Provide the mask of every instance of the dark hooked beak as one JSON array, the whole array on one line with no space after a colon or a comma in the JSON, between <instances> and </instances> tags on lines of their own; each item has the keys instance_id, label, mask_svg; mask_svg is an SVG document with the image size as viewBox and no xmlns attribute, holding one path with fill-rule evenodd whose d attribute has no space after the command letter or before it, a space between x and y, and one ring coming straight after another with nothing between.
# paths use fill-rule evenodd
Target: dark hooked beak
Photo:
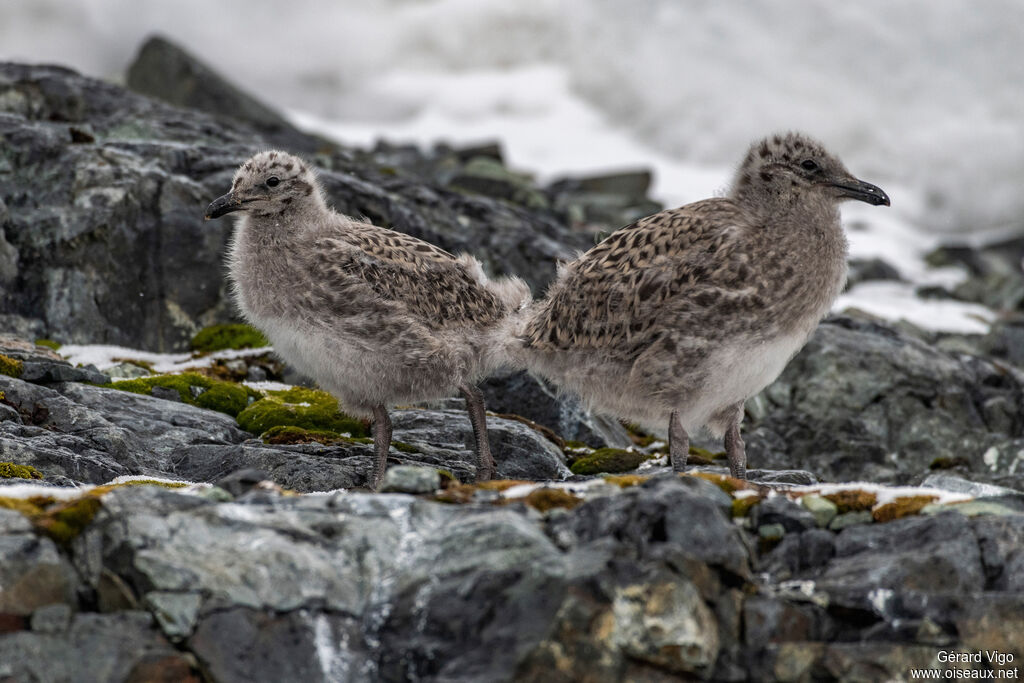
<instances>
[{"instance_id":1,"label":"dark hooked beak","mask_svg":"<svg viewBox=\"0 0 1024 683\"><path fill-rule=\"evenodd\" d=\"M237 211L243 208L243 201L236 199L231 192L215 199L208 207L205 214L205 220L215 219L234 211Z\"/></svg>"},{"instance_id":2,"label":"dark hooked beak","mask_svg":"<svg viewBox=\"0 0 1024 683\"><path fill-rule=\"evenodd\" d=\"M862 201L874 205L881 205L890 206L890 200L886 193L880 188L872 184L853 178L848 178L831 184L838 189L841 196Z\"/></svg>"}]
</instances>

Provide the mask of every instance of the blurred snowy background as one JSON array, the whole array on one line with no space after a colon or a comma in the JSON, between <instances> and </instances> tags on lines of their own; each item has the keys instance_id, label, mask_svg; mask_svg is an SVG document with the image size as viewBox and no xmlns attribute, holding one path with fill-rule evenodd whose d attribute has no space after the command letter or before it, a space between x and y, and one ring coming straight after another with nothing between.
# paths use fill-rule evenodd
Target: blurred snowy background
<instances>
[{"instance_id":1,"label":"blurred snowy background","mask_svg":"<svg viewBox=\"0 0 1024 683\"><path fill-rule=\"evenodd\" d=\"M911 283L864 283L842 301L891 317L893 310L915 323L976 332L985 311L955 301L917 302L913 287L923 284L953 285L962 275L957 269L928 269L920 258L941 240L978 243L1024 233L1024 4L1018 0L921 0L830 3L802 0L724 3L707 0L381 0L376 2L295 0L286 4L245 0L155 2L151 0L36 0L0 4L0 59L67 64L90 75L120 80L142 40L156 31L170 37L303 125L348 143L369 145L378 138L423 143L501 140L508 163L546 180L568 173L641 167L655 170L654 198L672 206L722 192L749 142L774 130L801 129L825 141L856 174L887 189L894 204L889 210L851 203L843 207L855 257L884 257Z\"/></svg>"}]
</instances>

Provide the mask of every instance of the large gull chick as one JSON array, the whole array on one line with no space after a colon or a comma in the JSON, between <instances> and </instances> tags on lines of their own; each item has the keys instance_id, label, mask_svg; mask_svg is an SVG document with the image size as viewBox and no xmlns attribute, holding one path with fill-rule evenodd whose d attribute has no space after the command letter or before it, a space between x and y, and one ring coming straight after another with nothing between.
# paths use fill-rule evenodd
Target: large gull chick
<instances>
[{"instance_id":1,"label":"large gull chick","mask_svg":"<svg viewBox=\"0 0 1024 683\"><path fill-rule=\"evenodd\" d=\"M507 339L516 314L529 299L529 288L518 278L487 279L478 261L469 255L456 256L417 238L344 216L328 208L314 170L300 158L277 150L255 154L236 171L230 192L209 204L207 220L238 211L228 267L237 303L246 319L263 331L281 357L336 396L347 411L373 420L375 455L372 484L377 489L384 477L392 430L387 406L444 397L459 391L466 400L476 444L478 480L493 477L495 467L487 439L483 396L473 383L508 361L499 339Z\"/></svg>"},{"instance_id":2,"label":"large gull chick","mask_svg":"<svg viewBox=\"0 0 1024 683\"><path fill-rule=\"evenodd\" d=\"M847 245L837 206L848 198L888 207L890 198L879 188L856 178L819 143L797 133L771 136L752 145L737 172L727 197L708 199L652 215L621 229L560 270L545 299L531 306L518 353L523 363L584 398L592 408L656 429L667 428L671 461L676 472L685 468L691 431L704 427L724 439L731 475L745 478L746 457L740 429L745 401L772 382L804 344L841 291L847 275Z\"/></svg>"}]
</instances>

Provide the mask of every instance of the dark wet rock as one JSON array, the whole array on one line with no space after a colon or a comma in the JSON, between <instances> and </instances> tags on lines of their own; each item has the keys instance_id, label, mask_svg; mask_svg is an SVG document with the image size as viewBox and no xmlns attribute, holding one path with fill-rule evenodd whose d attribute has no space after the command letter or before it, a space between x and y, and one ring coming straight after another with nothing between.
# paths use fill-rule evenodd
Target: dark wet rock
<instances>
[{"instance_id":1,"label":"dark wet rock","mask_svg":"<svg viewBox=\"0 0 1024 683\"><path fill-rule=\"evenodd\" d=\"M424 410L399 410L392 413L394 440L404 442L419 450L419 454L399 454L407 459L436 465L450 470L461 480L475 478L474 438L468 415L464 409L438 411ZM564 456L557 446L539 432L518 421L487 416L488 434L499 478L539 480L567 478L570 473L564 462ZM472 471L472 476L461 474Z\"/></svg>"},{"instance_id":2,"label":"dark wet rock","mask_svg":"<svg viewBox=\"0 0 1024 683\"><path fill-rule=\"evenodd\" d=\"M1024 403L1024 374L980 356L946 353L885 325L843 316L825 321L775 383L753 401L757 417L744 423L748 462L753 467L804 467L824 480L841 481L867 480L894 483L918 481L943 463L964 462L972 480L988 481L1013 475L1024 432L1024 417L1018 407Z\"/></svg>"},{"instance_id":3,"label":"dark wet rock","mask_svg":"<svg viewBox=\"0 0 1024 683\"><path fill-rule=\"evenodd\" d=\"M92 365L81 368L73 367L65 362L25 362L19 378L25 381L44 384L63 382L87 382L97 384L109 383L109 377L99 371Z\"/></svg>"},{"instance_id":4,"label":"dark wet rock","mask_svg":"<svg viewBox=\"0 0 1024 683\"><path fill-rule=\"evenodd\" d=\"M788 532L799 532L813 529L817 524L814 515L804 507L780 496L770 498L762 502L754 508L753 525L758 526L773 524L779 524Z\"/></svg>"},{"instance_id":5,"label":"dark wet rock","mask_svg":"<svg viewBox=\"0 0 1024 683\"><path fill-rule=\"evenodd\" d=\"M980 303L998 311L1024 311L1024 267L1021 262L1024 257L1024 238L1014 238L976 248L963 245L949 245L938 248L926 257L927 262L934 266L945 266L956 265L964 267L969 272L969 277L953 289L952 294L955 298Z\"/></svg>"},{"instance_id":6,"label":"dark wet rock","mask_svg":"<svg viewBox=\"0 0 1024 683\"><path fill-rule=\"evenodd\" d=\"M479 386L484 395L487 408L490 412L517 414L550 429L565 440L582 442L594 448L607 447L625 448L633 444L627 432L617 420L603 416L595 415L584 409L579 400L571 395L559 394L558 390L541 378L524 371L501 377L493 377L481 382Z\"/></svg>"},{"instance_id":7,"label":"dark wet rock","mask_svg":"<svg viewBox=\"0 0 1024 683\"><path fill-rule=\"evenodd\" d=\"M897 281L902 279L898 270L893 266L881 258L873 258L871 259L850 259L846 288L849 289L862 282L884 280Z\"/></svg>"},{"instance_id":8,"label":"dark wet rock","mask_svg":"<svg viewBox=\"0 0 1024 683\"><path fill-rule=\"evenodd\" d=\"M664 207L648 197L651 180L651 171L646 170L626 171L609 174L558 179L546 188L554 208L565 215L571 223L611 231L629 224L643 217L659 211Z\"/></svg>"},{"instance_id":9,"label":"dark wet rock","mask_svg":"<svg viewBox=\"0 0 1024 683\"><path fill-rule=\"evenodd\" d=\"M160 36L153 36L142 45L135 59L128 68L125 82L127 87L138 93L159 99L176 106L193 109L247 124L274 145L305 153L313 153L321 149L330 149L330 144L298 130L279 113L236 87L229 81L176 44Z\"/></svg>"}]
</instances>

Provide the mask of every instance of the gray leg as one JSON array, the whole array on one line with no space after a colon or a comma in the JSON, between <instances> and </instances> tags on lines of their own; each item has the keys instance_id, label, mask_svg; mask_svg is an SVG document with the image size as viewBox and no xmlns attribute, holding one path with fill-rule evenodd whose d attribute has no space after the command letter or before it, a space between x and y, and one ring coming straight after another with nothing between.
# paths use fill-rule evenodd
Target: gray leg
<instances>
[{"instance_id":1,"label":"gray leg","mask_svg":"<svg viewBox=\"0 0 1024 683\"><path fill-rule=\"evenodd\" d=\"M744 406L742 402L736 405L735 413L725 434L724 443L729 465L730 473L733 477L740 479L746 479L746 463L745 446L740 433L740 427L744 414Z\"/></svg>"},{"instance_id":2,"label":"gray leg","mask_svg":"<svg viewBox=\"0 0 1024 683\"><path fill-rule=\"evenodd\" d=\"M467 409L473 430L476 444L477 466L476 481L486 481L491 479L496 471L496 466L490 451L486 425L484 398L482 392L476 387L468 384L459 386L460 392L467 404Z\"/></svg>"},{"instance_id":3,"label":"gray leg","mask_svg":"<svg viewBox=\"0 0 1024 683\"><path fill-rule=\"evenodd\" d=\"M374 417L373 424L373 430L375 457L372 475L372 488L377 491L382 484L387 466L387 460L390 448L392 433L392 424L385 405L374 406L373 413Z\"/></svg>"},{"instance_id":4,"label":"gray leg","mask_svg":"<svg viewBox=\"0 0 1024 683\"><path fill-rule=\"evenodd\" d=\"M681 423L677 411L673 411L670 416L668 433L669 439L669 451L670 459L674 472L680 472L685 471L688 456L689 446L689 442L688 435Z\"/></svg>"}]
</instances>

